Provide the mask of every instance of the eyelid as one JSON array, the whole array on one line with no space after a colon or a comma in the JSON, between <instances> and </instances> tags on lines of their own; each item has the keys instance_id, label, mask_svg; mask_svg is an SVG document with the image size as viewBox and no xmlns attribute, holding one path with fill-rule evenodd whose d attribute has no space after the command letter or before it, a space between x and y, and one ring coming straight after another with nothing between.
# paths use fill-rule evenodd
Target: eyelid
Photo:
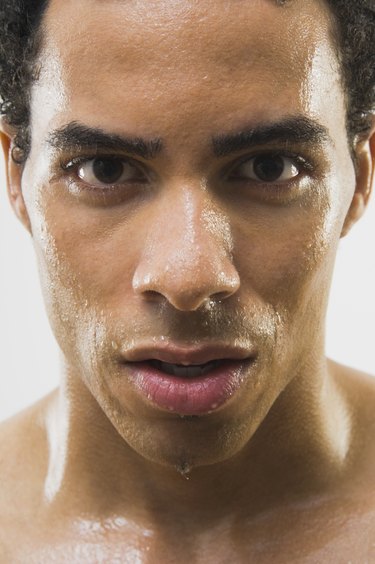
<instances>
[{"instance_id":1,"label":"eyelid","mask_svg":"<svg viewBox=\"0 0 375 564\"><path fill-rule=\"evenodd\" d=\"M264 149L255 152L249 155L249 154L242 157L234 163L231 164L227 174L230 179L232 173L238 168L248 162L257 158L257 157L264 156L271 157L275 158L280 157L294 161L294 163L300 171L300 172L311 173L313 172L315 168L313 164L309 160L297 153L291 152L284 150L277 150ZM294 178L296 178L301 175L299 175Z\"/></svg>"},{"instance_id":2,"label":"eyelid","mask_svg":"<svg viewBox=\"0 0 375 564\"><path fill-rule=\"evenodd\" d=\"M118 161L120 161L140 169L144 173L144 166L139 162L129 157L111 154L101 153L96 153L94 154L85 154L63 160L62 158L60 161L60 167L65 171L69 171L83 164L88 163L97 159L112 159Z\"/></svg>"},{"instance_id":3,"label":"eyelid","mask_svg":"<svg viewBox=\"0 0 375 564\"><path fill-rule=\"evenodd\" d=\"M60 159L59 168L63 175L70 177L69 182L77 186L80 185L85 186L85 190L101 191L105 188L107 192L112 189L118 189L118 186L130 184L143 184L152 179L152 175L149 170L145 170L145 165L134 159L125 155L114 154L102 152L100 153L97 152L89 154L84 154L64 159ZM97 159L112 159L134 167L139 175L139 178L135 178L133 181L129 180L122 183L121 181L112 184L92 183L86 181L78 175L79 168Z\"/></svg>"}]
</instances>

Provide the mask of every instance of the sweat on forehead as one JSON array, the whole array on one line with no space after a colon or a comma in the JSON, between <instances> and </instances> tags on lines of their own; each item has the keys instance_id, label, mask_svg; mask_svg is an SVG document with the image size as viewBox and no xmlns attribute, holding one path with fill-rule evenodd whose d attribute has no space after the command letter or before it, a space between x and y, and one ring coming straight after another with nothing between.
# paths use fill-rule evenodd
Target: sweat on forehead
<instances>
[{"instance_id":1,"label":"sweat on forehead","mask_svg":"<svg viewBox=\"0 0 375 564\"><path fill-rule=\"evenodd\" d=\"M314 56L313 50L318 42L329 41L328 27L330 19L322 3L311 0L304 2L302 11L295 3L291 3L291 9L277 9L277 0L259 0L237 3L234 11L232 2L206 2L202 3L182 2L120 2L116 1L102 2L85 0L76 5L69 1L52 0L45 21L46 42L44 56L52 49L57 48L60 60L68 73L73 74L78 67L76 61L82 61L78 72L95 72L98 68L106 70L110 74L120 70L125 81L128 72L139 75L147 72L151 85L160 68L164 68L165 76L171 82L175 81L182 90L186 82L191 82L190 72L193 67L207 80L206 72L225 72L225 68L231 70L239 65L247 64L251 72L253 64L267 65L270 70L270 83L274 71L281 70L279 79L287 80L291 65L302 66L301 57L310 49L307 62Z\"/></svg>"},{"instance_id":2,"label":"sweat on forehead","mask_svg":"<svg viewBox=\"0 0 375 564\"><path fill-rule=\"evenodd\" d=\"M326 4L324 0L306 0L302 3L289 0L261 0L241 1L209 0L202 2L194 2L190 0L183 0L178 2L154 0L147 2L115 0L109 0L105 2L98 0L85 0L77 4L71 0L50 0L47 9L47 21L51 15L50 25L55 16L56 32L59 26L57 16L67 12L70 16L69 24L62 31L69 35L70 29L80 29L80 35L84 35L87 27L99 14L103 17L95 22L106 31L113 31L115 34L117 29L125 24L131 28L136 24L141 34L149 34L154 30L163 40L163 28L167 28L171 32L175 30L181 31L182 27L193 21L201 33L215 22L231 26L234 21L241 31L242 24L258 19L261 12L262 33L272 23L271 19L281 13L286 12L285 18L299 17L303 20L307 16L326 9ZM277 10L283 6L288 10ZM85 18L81 18L81 14L85 14ZM243 16L246 20L241 23ZM284 18L283 23L288 20Z\"/></svg>"},{"instance_id":3,"label":"sweat on forehead","mask_svg":"<svg viewBox=\"0 0 375 564\"><path fill-rule=\"evenodd\" d=\"M181 118L189 117L199 125L198 114L207 112L207 102L214 96L223 120L234 119L207 133L216 135L242 125L244 121L251 123L256 113L263 122L270 118L279 120L289 113L290 89L298 97L309 90L310 68L321 74L324 63L331 76L334 62L326 46L329 41L326 29L329 23L325 10L319 10L320 2L306 0L303 10L295 9L296 3L290 3L291 9L279 9L274 0L259 0L237 3L235 12L231 2L151 2L153 10L148 10L143 2L101 2L85 0L77 4L52 0L45 22L47 39L42 57L44 70L39 77L48 82L48 92L59 86L58 75L62 78L67 111L64 121L52 124L54 129L76 121L122 134L120 124L125 118L126 133L144 138L165 136L166 132L154 127L157 118L168 116L178 100ZM99 108L107 123L94 120ZM144 107L143 122L140 129L138 107ZM174 113L173 121L177 129L179 116ZM277 112L275 116L263 115L266 108L268 113ZM50 102L51 96L40 107ZM74 8L75 19L70 18ZM244 115L251 109L251 115Z\"/></svg>"}]
</instances>

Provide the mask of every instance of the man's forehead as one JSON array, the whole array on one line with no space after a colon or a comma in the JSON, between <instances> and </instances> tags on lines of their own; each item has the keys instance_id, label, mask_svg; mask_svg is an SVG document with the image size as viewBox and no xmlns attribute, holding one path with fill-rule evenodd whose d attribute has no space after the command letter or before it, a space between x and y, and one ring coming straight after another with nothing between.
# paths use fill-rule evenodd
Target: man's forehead
<instances>
[{"instance_id":1,"label":"man's forehead","mask_svg":"<svg viewBox=\"0 0 375 564\"><path fill-rule=\"evenodd\" d=\"M192 40L199 38L199 43L207 47L211 44L220 45L228 38L232 45L246 44L252 36L253 30L257 31L253 47L262 45L269 32L279 38L290 39L289 48L293 51L293 39L303 34L305 41L320 28L321 33L326 30L329 12L325 0L150 0L81 0L50 0L47 11L47 26L50 30L52 37L63 37L68 48L68 38L74 47L78 41L92 46L99 42L102 37L112 36L113 43L121 37L126 41L131 41L128 47L144 46L144 40L156 41L160 49L167 42L175 41L176 46L188 46L193 47Z\"/></svg>"},{"instance_id":2,"label":"man's forehead","mask_svg":"<svg viewBox=\"0 0 375 564\"><path fill-rule=\"evenodd\" d=\"M326 54L330 19L324 3L319 0L293 0L282 5L272 0L151 1L129 0L51 0L45 22L45 50L42 54L43 67L36 89L42 85L45 75L45 93L36 102L43 110L44 120L36 114L36 120L47 125L46 112L51 108L52 130L76 121L121 134L123 125L133 135L158 138L181 135L189 122L198 138L200 128L204 138L237 128L245 122L252 123L277 121L288 115L305 114L314 117L316 105L326 105L326 115L332 114L332 101L329 95L332 85L329 80L314 80L320 86L313 91L309 83L310 79L329 74L332 83L334 63ZM99 114L103 118L93 120Z\"/></svg>"},{"instance_id":3,"label":"man's forehead","mask_svg":"<svg viewBox=\"0 0 375 564\"><path fill-rule=\"evenodd\" d=\"M210 79L210 73L221 76L223 82L238 71L250 71L255 74L259 68L271 87L289 80L293 70L299 69L303 73L305 67L311 64L317 49L329 41L329 17L323 3L318 0L292 1L282 6L275 0L237 0L173 1L167 0L146 2L138 0L81 0L77 3L72 0L51 0L45 19L46 51L52 50L59 61L72 76L77 73L83 78L90 73L104 72L114 77L117 73L127 80L130 73L139 76L147 74L151 85L157 85L162 72L171 85L175 79L181 89L194 80L193 72L197 72L196 78L200 81ZM75 76L75 83L79 82L79 76Z\"/></svg>"}]
</instances>

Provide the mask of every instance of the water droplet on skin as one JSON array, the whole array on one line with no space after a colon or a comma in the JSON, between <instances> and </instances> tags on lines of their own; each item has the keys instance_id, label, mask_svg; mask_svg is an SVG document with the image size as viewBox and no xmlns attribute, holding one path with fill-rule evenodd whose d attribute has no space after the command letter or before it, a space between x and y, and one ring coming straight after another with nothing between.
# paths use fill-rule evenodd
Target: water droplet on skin
<instances>
[{"instance_id":1,"label":"water droplet on skin","mask_svg":"<svg viewBox=\"0 0 375 564\"><path fill-rule=\"evenodd\" d=\"M189 478L191 477L187 475L191 472L192 468L192 466L186 462L184 462L177 464L176 467L177 472L184 478L187 480L191 479Z\"/></svg>"}]
</instances>

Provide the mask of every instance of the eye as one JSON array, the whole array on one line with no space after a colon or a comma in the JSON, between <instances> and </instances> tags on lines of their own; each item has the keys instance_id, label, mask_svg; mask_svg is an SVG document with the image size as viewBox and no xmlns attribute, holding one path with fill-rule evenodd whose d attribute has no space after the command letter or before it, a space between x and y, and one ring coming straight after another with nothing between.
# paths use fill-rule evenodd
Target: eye
<instances>
[{"instance_id":1,"label":"eye","mask_svg":"<svg viewBox=\"0 0 375 564\"><path fill-rule=\"evenodd\" d=\"M288 181L300 174L300 171L294 159L279 155L265 154L250 158L237 167L233 172L232 175L240 179L250 179L255 181L268 183Z\"/></svg>"},{"instance_id":2,"label":"eye","mask_svg":"<svg viewBox=\"0 0 375 564\"><path fill-rule=\"evenodd\" d=\"M88 184L96 186L120 184L131 182L139 182L145 180L145 175L140 169L130 162L114 157L99 157L81 162L76 169L76 173L79 178Z\"/></svg>"}]
</instances>

